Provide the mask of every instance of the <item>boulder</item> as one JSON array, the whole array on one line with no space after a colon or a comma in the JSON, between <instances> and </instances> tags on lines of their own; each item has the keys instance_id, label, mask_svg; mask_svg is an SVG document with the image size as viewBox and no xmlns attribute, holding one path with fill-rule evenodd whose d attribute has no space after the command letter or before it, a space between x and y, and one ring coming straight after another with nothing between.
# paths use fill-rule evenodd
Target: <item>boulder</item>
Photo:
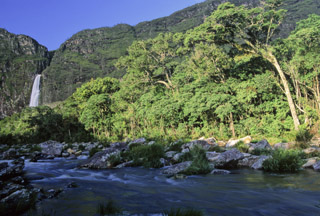
<instances>
[{"instance_id":1,"label":"boulder","mask_svg":"<svg viewBox=\"0 0 320 216\"><path fill-rule=\"evenodd\" d=\"M4 152L3 151L2 158L4 160L8 160L15 159L20 157L19 154L15 149L11 148L10 149Z\"/></svg>"},{"instance_id":2,"label":"boulder","mask_svg":"<svg viewBox=\"0 0 320 216\"><path fill-rule=\"evenodd\" d=\"M308 158L306 163L301 166L304 168L313 168L313 165L317 163L317 158Z\"/></svg>"},{"instance_id":3,"label":"boulder","mask_svg":"<svg viewBox=\"0 0 320 216\"><path fill-rule=\"evenodd\" d=\"M40 144L41 150L42 148L41 153L43 154L56 157L60 157L62 153L63 149L63 144L55 141L50 141L52 140L48 141L47 141Z\"/></svg>"},{"instance_id":4,"label":"boulder","mask_svg":"<svg viewBox=\"0 0 320 216\"><path fill-rule=\"evenodd\" d=\"M226 146L227 148L234 147L238 142L242 141L246 144L250 143L252 139L250 136L247 136L240 139L236 139L238 140L231 139L227 142Z\"/></svg>"},{"instance_id":5,"label":"boulder","mask_svg":"<svg viewBox=\"0 0 320 216\"><path fill-rule=\"evenodd\" d=\"M231 172L227 170L219 169L214 169L209 173L212 174L217 175L221 175L230 174Z\"/></svg>"},{"instance_id":6,"label":"boulder","mask_svg":"<svg viewBox=\"0 0 320 216\"><path fill-rule=\"evenodd\" d=\"M132 166L133 162L133 160L126 162L120 164L115 167L116 168L121 168L128 167Z\"/></svg>"},{"instance_id":7,"label":"boulder","mask_svg":"<svg viewBox=\"0 0 320 216\"><path fill-rule=\"evenodd\" d=\"M253 155L249 155L251 156L245 157L242 159L238 161L238 167L250 167L256 162L259 160L260 156Z\"/></svg>"},{"instance_id":8,"label":"boulder","mask_svg":"<svg viewBox=\"0 0 320 216\"><path fill-rule=\"evenodd\" d=\"M215 167L220 168L226 169L235 168L237 167L238 161L244 158L244 154L242 153L237 149L232 149L225 152L221 153L213 160L211 161L215 163Z\"/></svg>"},{"instance_id":9,"label":"boulder","mask_svg":"<svg viewBox=\"0 0 320 216\"><path fill-rule=\"evenodd\" d=\"M169 151L165 153L166 158L170 159L174 157L177 153L176 151Z\"/></svg>"},{"instance_id":10,"label":"boulder","mask_svg":"<svg viewBox=\"0 0 320 216\"><path fill-rule=\"evenodd\" d=\"M128 149L128 145L125 143L114 143L110 145L110 147L101 152L97 152L96 154L79 165L80 168L101 169L111 168L109 166L108 160L111 155L117 154Z\"/></svg>"},{"instance_id":11,"label":"boulder","mask_svg":"<svg viewBox=\"0 0 320 216\"><path fill-rule=\"evenodd\" d=\"M211 145L206 141L204 140L194 140L190 142L182 145L181 148L184 149L182 150L187 149L191 150L196 146L203 149L207 151L208 150L213 146Z\"/></svg>"},{"instance_id":12,"label":"boulder","mask_svg":"<svg viewBox=\"0 0 320 216\"><path fill-rule=\"evenodd\" d=\"M269 144L267 140L263 139L265 140L260 141L257 143L249 143L249 150L248 148L249 152L255 151L253 150L257 149L272 149L271 145Z\"/></svg>"},{"instance_id":13,"label":"boulder","mask_svg":"<svg viewBox=\"0 0 320 216\"><path fill-rule=\"evenodd\" d=\"M145 138L140 138L135 140L134 140L130 142L129 142L128 146L134 145L145 144L147 142Z\"/></svg>"},{"instance_id":14,"label":"boulder","mask_svg":"<svg viewBox=\"0 0 320 216\"><path fill-rule=\"evenodd\" d=\"M178 153L174 155L172 159L173 161L178 162L182 155L184 155L184 153Z\"/></svg>"},{"instance_id":15,"label":"boulder","mask_svg":"<svg viewBox=\"0 0 320 216\"><path fill-rule=\"evenodd\" d=\"M21 164L11 165L13 166L8 166L4 168L5 165L1 165L3 166L1 170L0 171L0 180L7 180L14 177L19 176L23 174L24 162L23 164L19 163Z\"/></svg>"},{"instance_id":16,"label":"boulder","mask_svg":"<svg viewBox=\"0 0 320 216\"><path fill-rule=\"evenodd\" d=\"M14 192L2 199L1 199L0 203L4 204L5 206L7 215L15 215L16 208L19 207L19 211L23 211L28 209L34 204L36 195L37 195L38 191L35 189L28 189L24 188L20 190L18 190Z\"/></svg>"},{"instance_id":17,"label":"boulder","mask_svg":"<svg viewBox=\"0 0 320 216\"><path fill-rule=\"evenodd\" d=\"M320 149L317 147L310 147L308 148L303 150L304 153L307 154L317 153L320 152Z\"/></svg>"},{"instance_id":18,"label":"boulder","mask_svg":"<svg viewBox=\"0 0 320 216\"><path fill-rule=\"evenodd\" d=\"M312 165L313 169L317 171L320 171L320 161L317 161L316 163Z\"/></svg>"},{"instance_id":19,"label":"boulder","mask_svg":"<svg viewBox=\"0 0 320 216\"><path fill-rule=\"evenodd\" d=\"M208 152L210 151L206 152L206 156L208 160L208 161L213 162L217 160L217 157L222 153L212 152Z\"/></svg>"},{"instance_id":20,"label":"boulder","mask_svg":"<svg viewBox=\"0 0 320 216\"><path fill-rule=\"evenodd\" d=\"M187 161L180 163L167 167L162 170L162 173L168 175L175 175L180 173L184 171L191 166L192 162L193 161Z\"/></svg>"},{"instance_id":21,"label":"boulder","mask_svg":"<svg viewBox=\"0 0 320 216\"><path fill-rule=\"evenodd\" d=\"M257 169L255 170L259 169L263 169L263 162L271 157L272 156L261 155L260 157L259 155L259 159L250 167L253 169Z\"/></svg>"},{"instance_id":22,"label":"boulder","mask_svg":"<svg viewBox=\"0 0 320 216\"><path fill-rule=\"evenodd\" d=\"M286 149L284 150L290 149L290 144L288 143L278 143L273 146L274 149Z\"/></svg>"}]
</instances>

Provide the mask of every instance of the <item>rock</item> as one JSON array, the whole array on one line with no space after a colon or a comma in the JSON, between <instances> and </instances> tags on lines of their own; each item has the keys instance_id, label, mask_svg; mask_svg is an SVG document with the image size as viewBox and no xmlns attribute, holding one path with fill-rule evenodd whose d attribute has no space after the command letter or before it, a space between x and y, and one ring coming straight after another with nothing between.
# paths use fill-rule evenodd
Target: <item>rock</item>
<instances>
[{"instance_id":1,"label":"rock","mask_svg":"<svg viewBox=\"0 0 320 216\"><path fill-rule=\"evenodd\" d=\"M178 162L182 155L184 155L184 153L178 153L174 155L172 159L173 161Z\"/></svg>"},{"instance_id":2,"label":"rock","mask_svg":"<svg viewBox=\"0 0 320 216\"><path fill-rule=\"evenodd\" d=\"M151 141L147 144L150 145L152 145L156 143L155 141Z\"/></svg>"},{"instance_id":3,"label":"rock","mask_svg":"<svg viewBox=\"0 0 320 216\"><path fill-rule=\"evenodd\" d=\"M40 144L41 149L42 149L41 153L44 154L51 156L53 156L57 157L61 156L63 149L63 144L55 141L50 141L52 140L48 141L47 141Z\"/></svg>"},{"instance_id":4,"label":"rock","mask_svg":"<svg viewBox=\"0 0 320 216\"><path fill-rule=\"evenodd\" d=\"M17 177L12 178L10 181L14 183L22 185L26 184L26 180L22 177L21 176L17 176Z\"/></svg>"},{"instance_id":5,"label":"rock","mask_svg":"<svg viewBox=\"0 0 320 216\"><path fill-rule=\"evenodd\" d=\"M238 167L250 167L256 162L259 160L259 156L253 155L249 155L251 156L248 156L238 161Z\"/></svg>"},{"instance_id":6,"label":"rock","mask_svg":"<svg viewBox=\"0 0 320 216\"><path fill-rule=\"evenodd\" d=\"M261 155L257 161L250 167L253 169L257 169L255 170L259 169L263 169L263 162L271 157L272 156Z\"/></svg>"},{"instance_id":7,"label":"rock","mask_svg":"<svg viewBox=\"0 0 320 216\"><path fill-rule=\"evenodd\" d=\"M317 171L320 171L320 161L317 161L316 163L312 165L313 169Z\"/></svg>"},{"instance_id":8,"label":"rock","mask_svg":"<svg viewBox=\"0 0 320 216\"><path fill-rule=\"evenodd\" d=\"M8 196L14 192L22 189L23 187L22 185L10 183L7 183L0 191L0 199L1 199Z\"/></svg>"},{"instance_id":9,"label":"rock","mask_svg":"<svg viewBox=\"0 0 320 216\"><path fill-rule=\"evenodd\" d=\"M69 155L74 154L76 151L70 148L68 148L67 151L68 154L69 152Z\"/></svg>"},{"instance_id":10,"label":"rock","mask_svg":"<svg viewBox=\"0 0 320 216\"><path fill-rule=\"evenodd\" d=\"M183 149L182 152L185 149L191 150L196 146L203 149L207 151L208 150L212 147L207 141L203 140L194 140L190 142L182 145L181 148Z\"/></svg>"},{"instance_id":11,"label":"rock","mask_svg":"<svg viewBox=\"0 0 320 216\"><path fill-rule=\"evenodd\" d=\"M23 172L24 164L16 164L18 165L9 166L5 168L1 169L0 174L0 180L7 180L9 179L23 174Z\"/></svg>"},{"instance_id":12,"label":"rock","mask_svg":"<svg viewBox=\"0 0 320 216\"><path fill-rule=\"evenodd\" d=\"M70 155L70 153L68 152L63 152L62 155L62 157L69 157Z\"/></svg>"},{"instance_id":13,"label":"rock","mask_svg":"<svg viewBox=\"0 0 320 216\"><path fill-rule=\"evenodd\" d=\"M257 149L272 149L271 145L269 144L267 140L263 139L265 140L260 141L257 143L249 143L249 150L248 148L249 152L255 151L253 150Z\"/></svg>"},{"instance_id":14,"label":"rock","mask_svg":"<svg viewBox=\"0 0 320 216\"><path fill-rule=\"evenodd\" d=\"M188 177L186 175L182 174L175 174L175 175L170 178L177 180L178 179L185 179Z\"/></svg>"},{"instance_id":15,"label":"rock","mask_svg":"<svg viewBox=\"0 0 320 216\"><path fill-rule=\"evenodd\" d=\"M165 153L166 158L170 159L174 157L174 155L178 152L174 151L170 151Z\"/></svg>"},{"instance_id":16,"label":"rock","mask_svg":"<svg viewBox=\"0 0 320 216\"><path fill-rule=\"evenodd\" d=\"M75 152L75 156L80 156L82 153L81 149L80 151Z\"/></svg>"},{"instance_id":17,"label":"rock","mask_svg":"<svg viewBox=\"0 0 320 216\"><path fill-rule=\"evenodd\" d=\"M307 159L307 162L301 166L304 168L313 168L313 165L316 164L317 160L317 158L311 158Z\"/></svg>"},{"instance_id":18,"label":"rock","mask_svg":"<svg viewBox=\"0 0 320 216\"><path fill-rule=\"evenodd\" d=\"M35 151L37 152L33 152L30 156L30 162L36 162L40 159L44 157L43 156L40 152Z\"/></svg>"},{"instance_id":19,"label":"rock","mask_svg":"<svg viewBox=\"0 0 320 216\"><path fill-rule=\"evenodd\" d=\"M217 142L218 146L223 147L227 146L226 145L226 142L222 141L219 141Z\"/></svg>"},{"instance_id":20,"label":"rock","mask_svg":"<svg viewBox=\"0 0 320 216\"><path fill-rule=\"evenodd\" d=\"M57 197L61 192L62 192L64 191L60 188L61 189L49 189L47 192L47 198L50 199Z\"/></svg>"},{"instance_id":21,"label":"rock","mask_svg":"<svg viewBox=\"0 0 320 216\"><path fill-rule=\"evenodd\" d=\"M212 162L217 160L217 157L222 153L212 152L206 152L206 156L208 160L208 161Z\"/></svg>"},{"instance_id":22,"label":"rock","mask_svg":"<svg viewBox=\"0 0 320 216\"><path fill-rule=\"evenodd\" d=\"M24 165L24 159L20 158L17 159L12 162L12 164L17 165Z\"/></svg>"},{"instance_id":23,"label":"rock","mask_svg":"<svg viewBox=\"0 0 320 216\"><path fill-rule=\"evenodd\" d=\"M77 156L73 154L68 157L66 158L69 160L76 160L77 158Z\"/></svg>"},{"instance_id":24,"label":"rock","mask_svg":"<svg viewBox=\"0 0 320 216\"><path fill-rule=\"evenodd\" d=\"M9 160L19 158L19 154L15 149L11 148L10 149L4 152L3 151L2 158L4 160Z\"/></svg>"},{"instance_id":25,"label":"rock","mask_svg":"<svg viewBox=\"0 0 320 216\"><path fill-rule=\"evenodd\" d=\"M79 186L74 182L72 182L68 184L67 187L68 188L75 188Z\"/></svg>"},{"instance_id":26,"label":"rock","mask_svg":"<svg viewBox=\"0 0 320 216\"><path fill-rule=\"evenodd\" d=\"M227 170L219 169L214 169L209 173L212 174L217 175L221 175L230 174L231 172Z\"/></svg>"},{"instance_id":27,"label":"rock","mask_svg":"<svg viewBox=\"0 0 320 216\"><path fill-rule=\"evenodd\" d=\"M128 167L132 166L133 162L133 160L126 162L120 164L115 167L116 168L121 168Z\"/></svg>"},{"instance_id":28,"label":"rock","mask_svg":"<svg viewBox=\"0 0 320 216\"><path fill-rule=\"evenodd\" d=\"M219 154L212 162L214 162L216 167L219 168L227 169L232 168L236 168L239 160L243 159L244 158L244 154L242 153L237 149L232 149L225 152Z\"/></svg>"},{"instance_id":29,"label":"rock","mask_svg":"<svg viewBox=\"0 0 320 216\"><path fill-rule=\"evenodd\" d=\"M284 150L290 149L290 144L288 143L278 143L273 146L274 149L286 149Z\"/></svg>"},{"instance_id":30,"label":"rock","mask_svg":"<svg viewBox=\"0 0 320 216\"><path fill-rule=\"evenodd\" d=\"M146 139L144 138L140 138L132 141L128 144L129 146L133 144L145 144L146 143Z\"/></svg>"},{"instance_id":31,"label":"rock","mask_svg":"<svg viewBox=\"0 0 320 216\"><path fill-rule=\"evenodd\" d=\"M0 171L8 167L8 165L9 167L8 162L3 162L1 163L0 164Z\"/></svg>"},{"instance_id":32,"label":"rock","mask_svg":"<svg viewBox=\"0 0 320 216\"><path fill-rule=\"evenodd\" d=\"M162 172L163 174L170 175L174 175L184 171L191 166L192 162L190 161L186 161L178 164L173 165L163 169Z\"/></svg>"},{"instance_id":33,"label":"rock","mask_svg":"<svg viewBox=\"0 0 320 216\"><path fill-rule=\"evenodd\" d=\"M125 142L118 142L110 144L110 148L118 149L118 150L122 152L128 150L129 148L127 143Z\"/></svg>"},{"instance_id":34,"label":"rock","mask_svg":"<svg viewBox=\"0 0 320 216\"><path fill-rule=\"evenodd\" d=\"M190 152L190 149L186 148L187 149L183 149L181 152L181 153L185 153Z\"/></svg>"},{"instance_id":35,"label":"rock","mask_svg":"<svg viewBox=\"0 0 320 216\"><path fill-rule=\"evenodd\" d=\"M303 150L304 153L306 154L310 154L320 152L320 149L317 147L310 147L308 148Z\"/></svg>"},{"instance_id":36,"label":"rock","mask_svg":"<svg viewBox=\"0 0 320 216\"><path fill-rule=\"evenodd\" d=\"M119 152L124 151L128 149L128 146L124 143L114 143L109 146L111 146L110 148L106 148L104 151L100 152L98 152L93 156L79 165L80 168L101 169L104 169L109 168L108 164L108 160L111 155L121 153Z\"/></svg>"},{"instance_id":37,"label":"rock","mask_svg":"<svg viewBox=\"0 0 320 216\"><path fill-rule=\"evenodd\" d=\"M252 139L250 136L245 136L247 137L244 137L240 139L235 140L233 139L229 140L226 145L227 148L234 147L238 142L242 141L246 144L250 143Z\"/></svg>"}]
</instances>

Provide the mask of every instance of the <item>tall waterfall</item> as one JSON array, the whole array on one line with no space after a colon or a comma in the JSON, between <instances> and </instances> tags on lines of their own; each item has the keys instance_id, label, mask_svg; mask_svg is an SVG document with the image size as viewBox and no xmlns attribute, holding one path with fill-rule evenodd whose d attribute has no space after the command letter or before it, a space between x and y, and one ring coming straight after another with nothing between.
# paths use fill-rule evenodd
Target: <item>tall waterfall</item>
<instances>
[{"instance_id":1,"label":"tall waterfall","mask_svg":"<svg viewBox=\"0 0 320 216\"><path fill-rule=\"evenodd\" d=\"M31 95L30 102L29 106L31 107L35 107L38 106L40 91L40 79L41 75L39 74L38 74L35 79L33 84L32 91Z\"/></svg>"}]
</instances>

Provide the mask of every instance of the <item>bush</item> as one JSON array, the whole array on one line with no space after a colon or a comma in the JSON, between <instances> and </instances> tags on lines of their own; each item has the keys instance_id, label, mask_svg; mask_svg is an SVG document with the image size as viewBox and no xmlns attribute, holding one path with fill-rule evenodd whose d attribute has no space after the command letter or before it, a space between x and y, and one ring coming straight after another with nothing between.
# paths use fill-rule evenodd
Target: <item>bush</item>
<instances>
[{"instance_id":1,"label":"bush","mask_svg":"<svg viewBox=\"0 0 320 216\"><path fill-rule=\"evenodd\" d=\"M240 151L246 153L247 153L249 148L248 144L246 144L242 141L238 141L240 142L236 143L235 147Z\"/></svg>"},{"instance_id":2,"label":"bush","mask_svg":"<svg viewBox=\"0 0 320 216\"><path fill-rule=\"evenodd\" d=\"M97 209L97 213L100 215L113 215L122 213L122 209L116 205L114 201L113 200L109 200L105 205L101 203L98 205Z\"/></svg>"},{"instance_id":3,"label":"bush","mask_svg":"<svg viewBox=\"0 0 320 216\"><path fill-rule=\"evenodd\" d=\"M210 172L211 170L209 163L206 156L206 151L203 149L198 147L194 147L190 152L192 156L192 163L190 167L186 169L183 173L187 175L204 174L206 174Z\"/></svg>"},{"instance_id":4,"label":"bush","mask_svg":"<svg viewBox=\"0 0 320 216\"><path fill-rule=\"evenodd\" d=\"M288 150L278 149L273 152L272 156L273 157L268 159L263 162L263 167L265 171L279 173L288 173L295 172L299 171L303 163L302 157L302 153L300 151L294 150Z\"/></svg>"},{"instance_id":5,"label":"bush","mask_svg":"<svg viewBox=\"0 0 320 216\"><path fill-rule=\"evenodd\" d=\"M109 159L108 157L108 162L110 167L114 167L118 165L122 162L121 158L120 153L116 153L118 154L114 154L110 155Z\"/></svg>"},{"instance_id":6,"label":"bush","mask_svg":"<svg viewBox=\"0 0 320 216\"><path fill-rule=\"evenodd\" d=\"M272 155L273 151L272 149L255 148L251 153L253 155Z\"/></svg>"},{"instance_id":7,"label":"bush","mask_svg":"<svg viewBox=\"0 0 320 216\"><path fill-rule=\"evenodd\" d=\"M95 147L93 148L89 151L89 156L91 157L95 154L100 151L99 148Z\"/></svg>"},{"instance_id":8,"label":"bush","mask_svg":"<svg viewBox=\"0 0 320 216\"><path fill-rule=\"evenodd\" d=\"M198 210L192 209L183 209L179 208L177 209L170 209L170 211L166 210L167 211L164 211L162 215L165 216L203 216L203 212Z\"/></svg>"},{"instance_id":9,"label":"bush","mask_svg":"<svg viewBox=\"0 0 320 216\"><path fill-rule=\"evenodd\" d=\"M298 132L297 131L295 139L297 143L306 145L310 142L313 136L310 132L310 131L304 128L300 128ZM304 149L304 146L300 146L303 147Z\"/></svg>"},{"instance_id":10,"label":"bush","mask_svg":"<svg viewBox=\"0 0 320 216\"><path fill-rule=\"evenodd\" d=\"M130 151L129 155L129 159L133 161L134 165L139 166L143 166L147 168L158 168L163 166L163 165L160 161L160 159L165 157L165 154L163 145L159 144L155 144L151 145L143 145L135 147Z\"/></svg>"}]
</instances>

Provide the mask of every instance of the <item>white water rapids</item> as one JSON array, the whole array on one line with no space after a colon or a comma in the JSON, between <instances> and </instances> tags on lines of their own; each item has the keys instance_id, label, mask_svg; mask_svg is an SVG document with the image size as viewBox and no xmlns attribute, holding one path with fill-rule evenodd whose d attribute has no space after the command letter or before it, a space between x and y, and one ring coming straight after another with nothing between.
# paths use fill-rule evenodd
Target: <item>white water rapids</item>
<instances>
[{"instance_id":1,"label":"white water rapids","mask_svg":"<svg viewBox=\"0 0 320 216\"><path fill-rule=\"evenodd\" d=\"M35 79L33 84L32 91L30 99L30 103L29 105L30 107L34 107L38 106L39 101L40 89L40 79L41 75L39 74L38 74Z\"/></svg>"}]
</instances>

